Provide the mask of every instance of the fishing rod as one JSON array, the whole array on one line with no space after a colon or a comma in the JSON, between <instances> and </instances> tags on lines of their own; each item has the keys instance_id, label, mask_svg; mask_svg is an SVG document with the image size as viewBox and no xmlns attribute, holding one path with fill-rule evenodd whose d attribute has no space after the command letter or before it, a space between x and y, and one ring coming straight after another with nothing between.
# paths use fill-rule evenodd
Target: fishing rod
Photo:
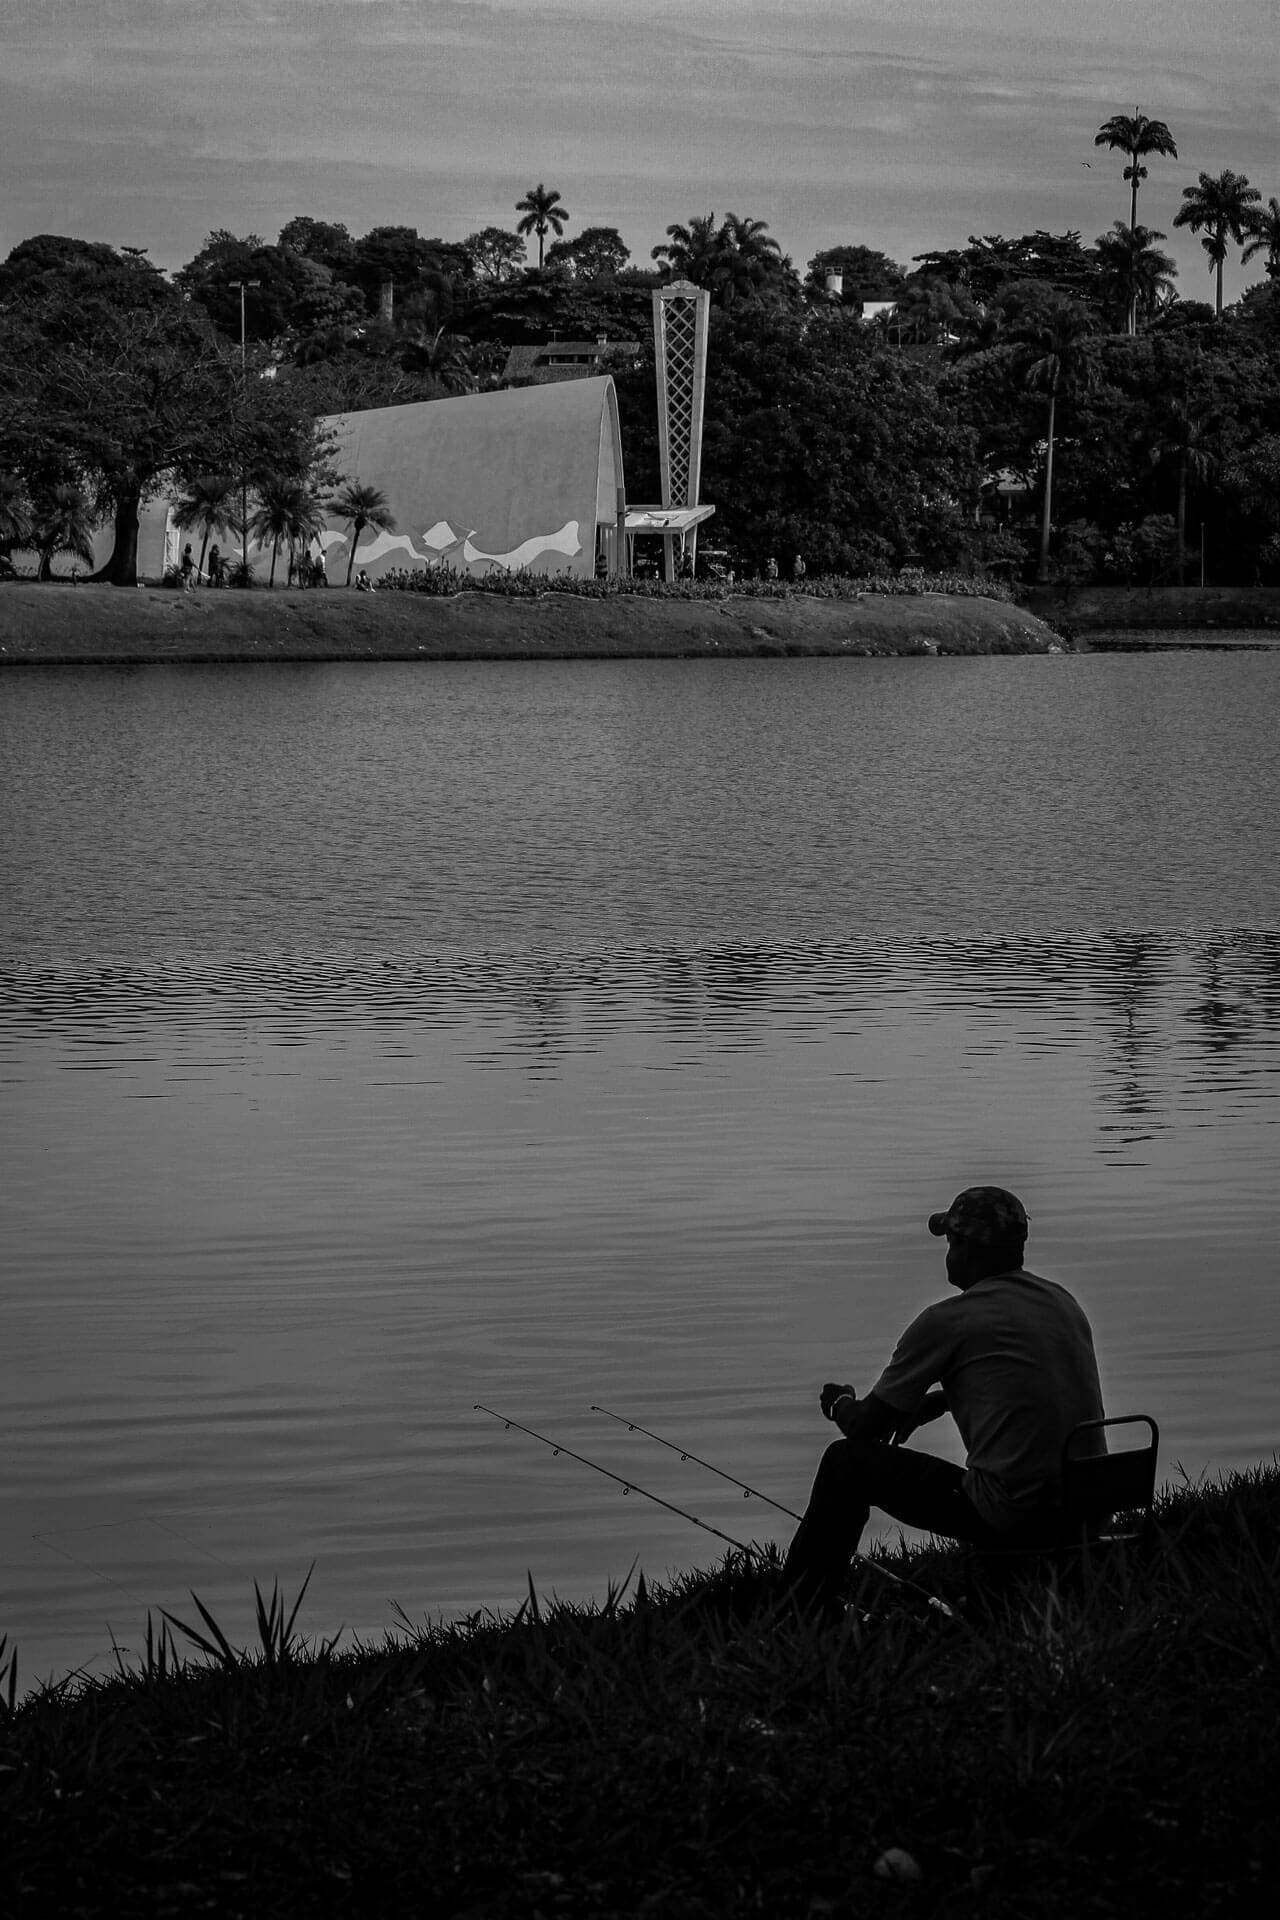
<instances>
[{"instance_id":1,"label":"fishing rod","mask_svg":"<svg viewBox=\"0 0 1280 1920\"><path fill-rule=\"evenodd\" d=\"M745 1554L752 1555L756 1550L701 1519L687 1510L668 1501L576 1452L512 1418L480 1403L473 1403L473 1409L502 1422L508 1430L514 1428L551 1448L553 1455L564 1454L621 1486L624 1495L635 1492L644 1498L717 1537Z\"/></svg>"},{"instance_id":2,"label":"fishing rod","mask_svg":"<svg viewBox=\"0 0 1280 1920\"><path fill-rule=\"evenodd\" d=\"M626 1426L629 1431L639 1432L669 1450L677 1453L682 1461L691 1461L741 1489L745 1498L754 1497L799 1523L802 1516L771 1497L703 1459L687 1449L660 1436L639 1423L594 1403L590 1409Z\"/></svg>"},{"instance_id":3,"label":"fishing rod","mask_svg":"<svg viewBox=\"0 0 1280 1920\"><path fill-rule=\"evenodd\" d=\"M789 1508L683 1447L657 1434L639 1423L594 1403L590 1411L601 1413L632 1431L640 1432L660 1445L678 1454L682 1461L692 1461L741 1489L745 1498L754 1497L796 1521L803 1517ZM919 1595L946 1618L954 1617L953 1608L918 1584L895 1573L877 1561L857 1552L854 1557L860 1564L870 1568L892 1583Z\"/></svg>"}]
</instances>

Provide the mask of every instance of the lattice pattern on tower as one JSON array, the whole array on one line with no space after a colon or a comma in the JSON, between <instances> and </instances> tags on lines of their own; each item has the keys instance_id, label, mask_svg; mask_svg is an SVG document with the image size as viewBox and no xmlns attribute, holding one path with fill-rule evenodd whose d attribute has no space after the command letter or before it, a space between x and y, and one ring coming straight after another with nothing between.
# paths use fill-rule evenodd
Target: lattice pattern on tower
<instances>
[{"instance_id":1,"label":"lattice pattern on tower","mask_svg":"<svg viewBox=\"0 0 1280 1920\"><path fill-rule=\"evenodd\" d=\"M691 507L699 504L700 467L709 293L686 281L675 281L653 293L655 356L658 392L659 446L663 507Z\"/></svg>"}]
</instances>

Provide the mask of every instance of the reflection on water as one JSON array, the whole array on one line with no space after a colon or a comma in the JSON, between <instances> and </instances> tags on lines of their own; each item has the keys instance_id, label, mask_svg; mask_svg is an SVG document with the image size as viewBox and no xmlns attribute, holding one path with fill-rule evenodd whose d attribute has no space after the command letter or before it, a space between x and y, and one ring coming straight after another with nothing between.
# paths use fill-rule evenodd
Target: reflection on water
<instances>
[{"instance_id":1,"label":"reflection on water","mask_svg":"<svg viewBox=\"0 0 1280 1920\"><path fill-rule=\"evenodd\" d=\"M253 1578L296 1580L315 1556L312 1624L380 1633L397 1599L413 1614L513 1602L526 1572L565 1593L599 1592L639 1555L651 1574L707 1556L707 1538L471 1412L477 1400L511 1413L740 1537L774 1536L770 1512L587 1410L594 1400L625 1411L795 1507L824 1436L812 1399L823 1377L873 1378L900 1327L943 1283L924 1217L970 1180L1000 1179L1028 1200L1035 1264L1077 1289L1095 1321L1109 1406L1158 1415L1167 1473L1242 1465L1275 1446L1272 1206L1280 1096L1274 660L1249 661L1116 661L868 663L869 676L780 662L720 676L638 664L635 673L38 675L5 692L4 775L18 832L0 848L10 936L0 987L8 1284L2 1377L11 1466L1 1502L0 1628L21 1641L27 1676L135 1643L146 1609L196 1591L245 1634Z\"/></svg>"}]
</instances>

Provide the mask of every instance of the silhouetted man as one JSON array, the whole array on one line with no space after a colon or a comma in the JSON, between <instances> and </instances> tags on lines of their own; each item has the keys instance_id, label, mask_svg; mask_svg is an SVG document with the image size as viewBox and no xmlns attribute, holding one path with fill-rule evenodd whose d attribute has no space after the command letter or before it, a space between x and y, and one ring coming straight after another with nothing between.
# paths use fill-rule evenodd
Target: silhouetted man
<instances>
[{"instance_id":1,"label":"silhouetted man","mask_svg":"<svg viewBox=\"0 0 1280 1920\"><path fill-rule=\"evenodd\" d=\"M872 1506L910 1527L979 1544L1016 1546L1051 1537L1061 1507L1061 1466L1064 1442L1077 1423L1104 1417L1091 1329L1083 1310L1065 1288L1028 1271L1022 1264L1029 1219L1019 1199L999 1187L974 1187L959 1194L946 1211L929 1217L929 1231L947 1240L946 1276L959 1295L927 1307L905 1330L886 1369L863 1400L848 1385L824 1384L820 1410L844 1435L824 1453L805 1514L788 1551L784 1579L801 1603L836 1612L844 1581ZM901 1445L916 1428L950 1411L965 1443L966 1465L960 1466Z\"/></svg>"}]
</instances>

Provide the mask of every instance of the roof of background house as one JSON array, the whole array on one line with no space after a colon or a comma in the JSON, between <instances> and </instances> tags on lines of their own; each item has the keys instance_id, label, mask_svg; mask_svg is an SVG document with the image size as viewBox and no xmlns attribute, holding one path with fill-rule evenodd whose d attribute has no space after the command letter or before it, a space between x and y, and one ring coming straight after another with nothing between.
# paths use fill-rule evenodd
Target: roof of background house
<instances>
[{"instance_id":1,"label":"roof of background house","mask_svg":"<svg viewBox=\"0 0 1280 1920\"><path fill-rule=\"evenodd\" d=\"M640 353L640 343L630 338L611 339L599 337L591 340L555 340L512 347L509 351L503 374L505 383L544 384L589 377L612 365L634 362Z\"/></svg>"}]
</instances>

